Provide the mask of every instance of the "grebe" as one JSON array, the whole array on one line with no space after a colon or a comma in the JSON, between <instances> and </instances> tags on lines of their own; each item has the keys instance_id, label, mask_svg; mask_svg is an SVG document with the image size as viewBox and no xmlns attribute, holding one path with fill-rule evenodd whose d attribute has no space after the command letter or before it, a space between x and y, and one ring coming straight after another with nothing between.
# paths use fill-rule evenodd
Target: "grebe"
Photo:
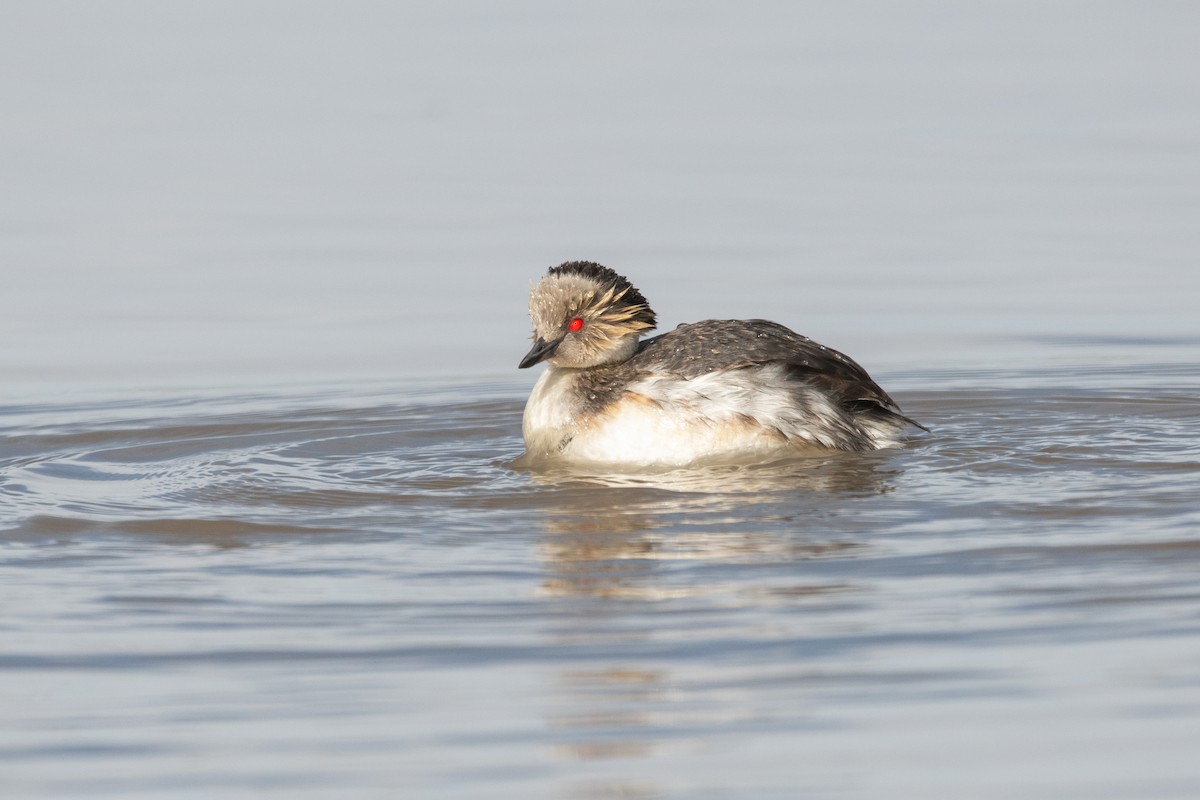
<instances>
[{"instance_id":1,"label":"grebe","mask_svg":"<svg viewBox=\"0 0 1200 800\"><path fill-rule=\"evenodd\" d=\"M900 445L908 428L927 428L901 414L898 405L850 357L767 320L709 320L683 325L646 341L640 336L656 327L656 316L643 295L623 276L595 262L571 261L552 268L532 289L529 303L534 345L518 366L525 369L544 360L550 365L534 386L524 411L523 434L528 458L636 465L680 465L709 460L754 460L834 450L865 451Z\"/></svg>"}]
</instances>

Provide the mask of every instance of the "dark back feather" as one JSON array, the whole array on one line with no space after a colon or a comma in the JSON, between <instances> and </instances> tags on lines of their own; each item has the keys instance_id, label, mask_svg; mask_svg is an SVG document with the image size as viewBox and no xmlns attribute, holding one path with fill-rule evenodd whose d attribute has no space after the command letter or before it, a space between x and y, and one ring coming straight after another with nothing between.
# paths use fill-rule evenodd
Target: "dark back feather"
<instances>
[{"instance_id":1,"label":"dark back feather","mask_svg":"<svg viewBox=\"0 0 1200 800\"><path fill-rule=\"evenodd\" d=\"M765 320L707 320L700 322L681 325L674 330L643 342L630 364L654 362L656 367L685 378L694 378L709 371L715 365L722 369L778 364L783 365L794 379L821 389L846 408L875 404L885 409L898 409L897 405L860 365L839 351L826 347L779 324Z\"/></svg>"}]
</instances>

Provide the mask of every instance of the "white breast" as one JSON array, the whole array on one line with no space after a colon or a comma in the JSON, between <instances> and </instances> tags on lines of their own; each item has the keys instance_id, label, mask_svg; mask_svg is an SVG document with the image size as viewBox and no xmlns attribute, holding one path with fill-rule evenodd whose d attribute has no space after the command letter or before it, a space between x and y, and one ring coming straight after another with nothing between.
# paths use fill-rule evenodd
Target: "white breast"
<instances>
[{"instance_id":1,"label":"white breast","mask_svg":"<svg viewBox=\"0 0 1200 800\"><path fill-rule=\"evenodd\" d=\"M535 457L553 456L561 453L560 445L564 440L572 437L577 424L577 418L582 411L580 400L574 390L575 371L550 367L542 374L532 390L524 410L523 423L523 434L528 454Z\"/></svg>"},{"instance_id":2,"label":"white breast","mask_svg":"<svg viewBox=\"0 0 1200 800\"><path fill-rule=\"evenodd\" d=\"M537 382L526 405L523 428L527 451L533 457L561 457L569 460L638 465L682 465L705 460L748 457L760 458L775 453L794 453L808 445L823 443L799 430L793 396L771 369L713 373L685 381L670 375L648 377L631 384L618 401L594 413L588 413L574 385L576 371L551 368Z\"/></svg>"}]
</instances>

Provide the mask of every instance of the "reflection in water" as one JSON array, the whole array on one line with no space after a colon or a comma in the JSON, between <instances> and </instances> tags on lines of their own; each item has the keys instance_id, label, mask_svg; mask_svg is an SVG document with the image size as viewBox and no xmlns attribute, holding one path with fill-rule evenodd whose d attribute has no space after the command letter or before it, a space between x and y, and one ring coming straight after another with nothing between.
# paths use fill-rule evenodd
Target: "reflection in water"
<instances>
[{"instance_id":1,"label":"reflection in water","mask_svg":"<svg viewBox=\"0 0 1200 800\"><path fill-rule=\"evenodd\" d=\"M528 465L520 458L513 462L513 467L527 472L538 484L550 486L576 482L599 486L652 488L684 493L727 494L737 498L737 503L746 503L747 494L801 489L852 494L871 494L889 491L888 479L897 475L894 469L885 467L893 451L884 450L870 453L834 453L762 463L709 465L664 469L624 469L599 465L559 463Z\"/></svg>"},{"instance_id":2,"label":"reflection in water","mask_svg":"<svg viewBox=\"0 0 1200 800\"><path fill-rule=\"evenodd\" d=\"M551 594L656 599L712 592L715 587L693 584L673 586L656 579L655 561L704 560L738 563L793 561L823 556L857 546L852 542L822 540L811 522L825 514L829 494L864 495L887 493L899 472L878 455L838 454L826 458L798 460L771 464L696 468L652 473L600 473L565 467L531 474L534 479L552 490L543 494L542 525L547 534L539 544L550 576L543 588Z\"/></svg>"},{"instance_id":3,"label":"reflection in water","mask_svg":"<svg viewBox=\"0 0 1200 800\"><path fill-rule=\"evenodd\" d=\"M860 553L864 545L824 525L832 496L868 496L888 493L899 473L885 454L842 454L761 465L718 466L647 473L604 473L564 466L530 473L543 490L541 553L546 574L541 593L567 602L551 633L550 648L594 646L602 653L628 652L637 645L653 650L690 635L694 624L679 625L680 601L697 616L693 627L713 636L730 624L729 638L748 636L728 615L754 607L805 602L847 589L845 582L824 580L779 566ZM662 786L636 780L637 764L672 747L680 731L700 727L717 731L734 722L729 704L713 704L712 692L681 673L671 658L613 659L603 656L559 672L547 724L562 742L551 751L558 761L616 764L617 778L568 786L563 796L593 798L661 796ZM745 569L762 568L762 581L747 585Z\"/></svg>"},{"instance_id":4,"label":"reflection in water","mask_svg":"<svg viewBox=\"0 0 1200 800\"><path fill-rule=\"evenodd\" d=\"M662 671L612 667L604 669L565 670L559 677L557 690L570 710L553 715L547 720L548 727L565 736L567 741L554 747L552 753L559 760L577 762L611 761L648 758L662 745L662 738L655 734L655 724L662 715L658 708L669 702L667 675ZM662 796L661 787L656 783L631 779L585 781L568 786L560 796L585 800L604 800L608 798L646 798Z\"/></svg>"},{"instance_id":5,"label":"reflection in water","mask_svg":"<svg viewBox=\"0 0 1200 800\"><path fill-rule=\"evenodd\" d=\"M659 536L646 532L560 534L542 543L541 550L550 575L543 585L543 592L549 595L654 600L713 594L725 589L719 584L695 585L673 585L657 570L654 562L670 560L704 560L746 564L756 562L786 562L844 554L861 546L853 542L835 541L798 542L773 531L731 533L699 533ZM758 594L799 595L829 590L826 586L802 587L764 587ZM744 595L749 593L742 587L738 590Z\"/></svg>"}]
</instances>

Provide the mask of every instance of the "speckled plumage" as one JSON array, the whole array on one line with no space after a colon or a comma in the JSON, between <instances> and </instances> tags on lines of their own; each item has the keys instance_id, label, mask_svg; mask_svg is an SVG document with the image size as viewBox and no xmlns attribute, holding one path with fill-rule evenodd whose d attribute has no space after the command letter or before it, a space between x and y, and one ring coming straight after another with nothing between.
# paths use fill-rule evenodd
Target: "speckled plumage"
<instances>
[{"instance_id":1,"label":"speckled plumage","mask_svg":"<svg viewBox=\"0 0 1200 800\"><path fill-rule=\"evenodd\" d=\"M523 430L529 457L634 464L682 464L711 459L772 457L821 449L868 450L900 444L905 428L920 425L901 414L897 405L854 360L776 323L763 320L710 320L682 325L665 334L640 342L641 333L653 326L655 316L644 297L623 276L592 262L570 262L553 268L531 292L530 311L535 327L533 348L520 365L524 368L545 359L551 364L533 389L525 412Z\"/></svg>"}]
</instances>

